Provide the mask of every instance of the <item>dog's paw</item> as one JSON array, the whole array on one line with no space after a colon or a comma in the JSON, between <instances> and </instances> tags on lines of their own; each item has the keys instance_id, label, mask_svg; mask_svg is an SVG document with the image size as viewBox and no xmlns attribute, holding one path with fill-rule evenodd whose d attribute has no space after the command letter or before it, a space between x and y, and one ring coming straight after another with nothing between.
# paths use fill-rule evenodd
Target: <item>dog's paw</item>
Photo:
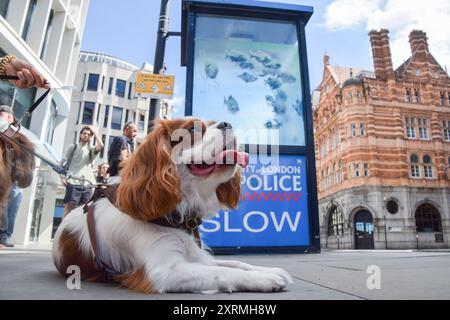
<instances>
[{"instance_id":1,"label":"dog's paw","mask_svg":"<svg viewBox=\"0 0 450 320\"><path fill-rule=\"evenodd\" d=\"M232 283L225 281L221 287L221 292L247 291L254 292L278 292L283 290L287 287L290 282L290 276L286 277L286 274L272 272L256 271L245 271L242 278L238 279Z\"/></svg>"},{"instance_id":2,"label":"dog's paw","mask_svg":"<svg viewBox=\"0 0 450 320\"><path fill-rule=\"evenodd\" d=\"M290 274L283 269L281 268L277 268L259 267L261 268L260 271L262 272L273 273L278 275L284 278L288 283L289 284L293 284L293 279Z\"/></svg>"}]
</instances>

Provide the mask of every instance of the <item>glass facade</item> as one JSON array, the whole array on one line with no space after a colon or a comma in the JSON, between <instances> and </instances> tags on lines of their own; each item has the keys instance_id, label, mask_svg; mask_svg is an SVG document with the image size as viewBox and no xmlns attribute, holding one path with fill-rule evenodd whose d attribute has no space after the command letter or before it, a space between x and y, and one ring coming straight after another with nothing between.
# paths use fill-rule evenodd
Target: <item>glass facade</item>
<instances>
[{"instance_id":1,"label":"glass facade","mask_svg":"<svg viewBox=\"0 0 450 320\"><path fill-rule=\"evenodd\" d=\"M37 5L37 0L31 0L29 3L29 5L26 17L24 26L22 32L22 38L25 40L27 40L28 33L33 20L33 19Z\"/></svg>"},{"instance_id":2,"label":"glass facade","mask_svg":"<svg viewBox=\"0 0 450 320\"><path fill-rule=\"evenodd\" d=\"M6 17L8 10L10 0L0 0L0 15L4 17Z\"/></svg>"},{"instance_id":3,"label":"glass facade","mask_svg":"<svg viewBox=\"0 0 450 320\"><path fill-rule=\"evenodd\" d=\"M113 107L111 123L111 129L120 130L122 129L122 119L123 109L118 107Z\"/></svg>"},{"instance_id":4,"label":"glass facade","mask_svg":"<svg viewBox=\"0 0 450 320\"><path fill-rule=\"evenodd\" d=\"M104 118L104 122L103 127L106 128L108 127L109 115L109 105L106 105L105 108Z\"/></svg>"},{"instance_id":5,"label":"glass facade","mask_svg":"<svg viewBox=\"0 0 450 320\"><path fill-rule=\"evenodd\" d=\"M109 80L108 90L108 94L110 95L112 94L112 90L114 78L113 80L112 76Z\"/></svg>"},{"instance_id":6,"label":"glass facade","mask_svg":"<svg viewBox=\"0 0 450 320\"><path fill-rule=\"evenodd\" d=\"M88 81L87 90L90 91L96 91L98 90L99 78L100 77L99 74L89 74Z\"/></svg>"},{"instance_id":7,"label":"glass facade","mask_svg":"<svg viewBox=\"0 0 450 320\"><path fill-rule=\"evenodd\" d=\"M140 130L144 130L145 122L145 115L139 114L138 129Z\"/></svg>"},{"instance_id":8,"label":"glass facade","mask_svg":"<svg viewBox=\"0 0 450 320\"><path fill-rule=\"evenodd\" d=\"M33 103L35 98L36 92L36 88L20 89L16 89L12 86L5 82L0 82L0 104L8 105L13 107L14 114L18 119L24 114ZM23 124L27 128L29 128L30 121L30 117L28 117Z\"/></svg>"},{"instance_id":9,"label":"glass facade","mask_svg":"<svg viewBox=\"0 0 450 320\"><path fill-rule=\"evenodd\" d=\"M82 124L91 125L93 124L94 114L95 107L95 103L93 102L85 102L84 105L83 113L82 118Z\"/></svg>"},{"instance_id":10,"label":"glass facade","mask_svg":"<svg viewBox=\"0 0 450 320\"><path fill-rule=\"evenodd\" d=\"M125 97L126 83L126 81L118 79L117 78L116 85L116 95L119 97Z\"/></svg>"},{"instance_id":11,"label":"glass facade","mask_svg":"<svg viewBox=\"0 0 450 320\"><path fill-rule=\"evenodd\" d=\"M52 99L51 105L50 108L50 115L48 118L48 122L46 132L46 142L50 144L51 145L53 141L54 131L56 126L58 114L58 108L56 102Z\"/></svg>"},{"instance_id":12,"label":"glass facade","mask_svg":"<svg viewBox=\"0 0 450 320\"><path fill-rule=\"evenodd\" d=\"M54 14L54 10L51 10L49 16L46 30L44 38L44 42L41 51L40 58L43 59L44 59L47 49L48 45L48 41L51 33L53 20Z\"/></svg>"}]
</instances>

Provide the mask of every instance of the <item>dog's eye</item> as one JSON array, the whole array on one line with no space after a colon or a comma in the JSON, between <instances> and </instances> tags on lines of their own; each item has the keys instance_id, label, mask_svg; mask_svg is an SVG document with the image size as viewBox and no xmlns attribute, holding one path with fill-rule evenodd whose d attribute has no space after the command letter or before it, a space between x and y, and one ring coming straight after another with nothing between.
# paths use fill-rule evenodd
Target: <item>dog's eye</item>
<instances>
[{"instance_id":1,"label":"dog's eye","mask_svg":"<svg viewBox=\"0 0 450 320\"><path fill-rule=\"evenodd\" d=\"M197 131L196 130L195 126L190 127L188 129L189 133L193 134Z\"/></svg>"}]
</instances>

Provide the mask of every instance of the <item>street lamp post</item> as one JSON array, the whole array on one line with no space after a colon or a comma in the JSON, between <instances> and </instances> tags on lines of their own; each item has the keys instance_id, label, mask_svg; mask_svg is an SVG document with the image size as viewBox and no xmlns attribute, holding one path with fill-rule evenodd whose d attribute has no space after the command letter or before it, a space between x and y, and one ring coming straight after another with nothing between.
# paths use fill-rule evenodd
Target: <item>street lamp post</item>
<instances>
[{"instance_id":1,"label":"street lamp post","mask_svg":"<svg viewBox=\"0 0 450 320\"><path fill-rule=\"evenodd\" d=\"M161 3L158 28L157 39L155 54L153 72L155 74L160 74L164 66L164 60L166 44L166 41L169 34L169 16L170 0L161 0ZM159 111L159 99L152 98L150 102L148 132L152 131L153 125L153 121L156 117L158 113L157 108Z\"/></svg>"}]
</instances>

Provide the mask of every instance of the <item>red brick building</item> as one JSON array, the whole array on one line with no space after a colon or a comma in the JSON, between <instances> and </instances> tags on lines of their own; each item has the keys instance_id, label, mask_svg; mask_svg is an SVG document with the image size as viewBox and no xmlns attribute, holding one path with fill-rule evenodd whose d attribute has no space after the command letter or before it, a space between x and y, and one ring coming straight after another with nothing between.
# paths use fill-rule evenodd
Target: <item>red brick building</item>
<instances>
[{"instance_id":1,"label":"red brick building","mask_svg":"<svg viewBox=\"0 0 450 320\"><path fill-rule=\"evenodd\" d=\"M410 33L411 57L395 70L392 63L388 30L369 32L373 55L374 71L330 65L329 57L325 55L323 78L319 90L312 95L320 95L314 114L314 121L322 246L329 248L383 249L406 248L442 248L450 245L450 79L445 69L438 63L429 50L426 33L415 29Z\"/></svg>"}]
</instances>

